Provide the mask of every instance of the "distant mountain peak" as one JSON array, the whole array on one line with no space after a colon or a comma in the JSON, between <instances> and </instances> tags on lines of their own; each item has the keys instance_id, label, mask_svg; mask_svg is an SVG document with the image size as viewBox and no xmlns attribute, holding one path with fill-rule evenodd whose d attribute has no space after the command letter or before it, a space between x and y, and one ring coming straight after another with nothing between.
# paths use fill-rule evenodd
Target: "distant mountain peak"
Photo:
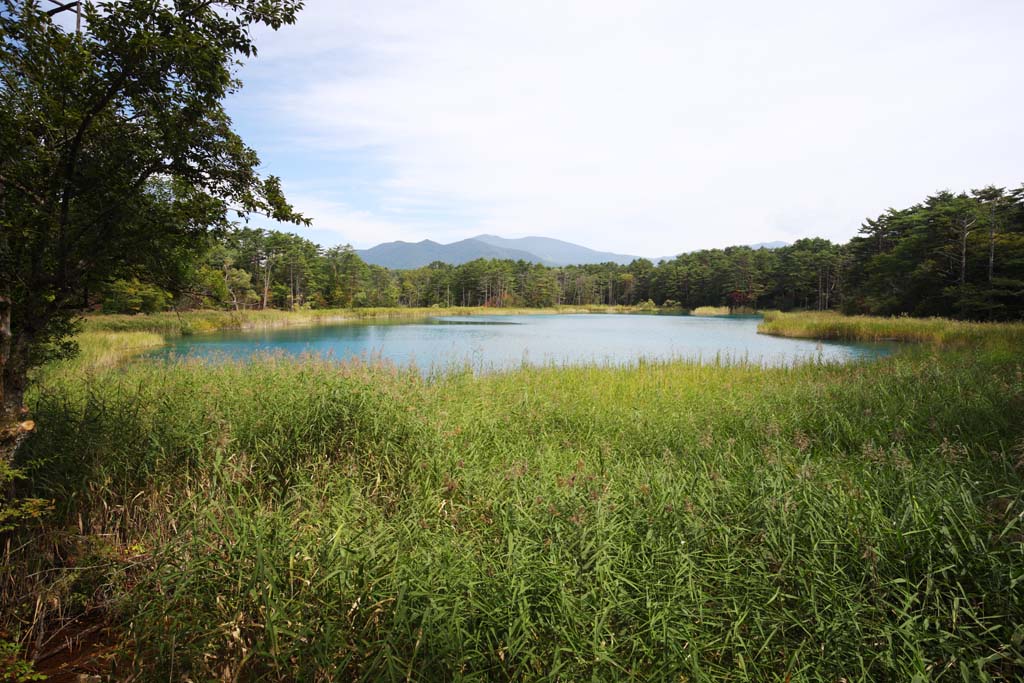
<instances>
[{"instance_id":1,"label":"distant mountain peak","mask_svg":"<svg viewBox=\"0 0 1024 683\"><path fill-rule=\"evenodd\" d=\"M625 265L641 257L630 255L599 251L559 239L537 236L530 236L519 238L506 238L485 234L472 238L495 246L526 251L534 254L542 260L559 265L569 265L614 262Z\"/></svg>"},{"instance_id":2,"label":"distant mountain peak","mask_svg":"<svg viewBox=\"0 0 1024 683\"><path fill-rule=\"evenodd\" d=\"M380 244L366 250L357 250L358 254L368 263L398 270L419 268L437 261L457 265L478 259L498 259L519 260L551 266L584 265L610 262L625 265L644 257L600 251L559 239L537 236L506 238L489 234L481 234L473 237L445 244L426 239L414 243L399 240ZM787 246L785 242L776 241L749 245L753 249L774 249ZM648 259L655 263L676 258L671 256Z\"/></svg>"},{"instance_id":3,"label":"distant mountain peak","mask_svg":"<svg viewBox=\"0 0 1024 683\"><path fill-rule=\"evenodd\" d=\"M611 262L626 264L639 257L597 251L583 246L547 237L529 237L509 239L494 235L485 234L443 245L428 239L413 243L398 241L384 243L356 252L368 263L395 269L410 269L425 266L436 261L457 265L481 258L520 260L552 266L559 266Z\"/></svg>"}]
</instances>

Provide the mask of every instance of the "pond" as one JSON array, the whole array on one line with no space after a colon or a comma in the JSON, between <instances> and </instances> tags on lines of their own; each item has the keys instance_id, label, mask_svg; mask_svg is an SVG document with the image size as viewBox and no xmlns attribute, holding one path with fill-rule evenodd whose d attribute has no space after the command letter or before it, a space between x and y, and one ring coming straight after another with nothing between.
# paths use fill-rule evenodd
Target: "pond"
<instances>
[{"instance_id":1,"label":"pond","mask_svg":"<svg viewBox=\"0 0 1024 683\"><path fill-rule=\"evenodd\" d=\"M356 358L371 360L382 359L403 366L413 365L425 371L468 366L475 370L507 369L521 365L605 364L624 365L646 360L688 359L706 363L752 362L761 365L786 365L806 361L841 362L890 354L891 345L823 342L757 335L758 316L681 316L621 314L540 314L536 315L444 317L414 320L233 331L177 338L151 355L164 358L245 359L267 353L308 354L341 360Z\"/></svg>"}]
</instances>

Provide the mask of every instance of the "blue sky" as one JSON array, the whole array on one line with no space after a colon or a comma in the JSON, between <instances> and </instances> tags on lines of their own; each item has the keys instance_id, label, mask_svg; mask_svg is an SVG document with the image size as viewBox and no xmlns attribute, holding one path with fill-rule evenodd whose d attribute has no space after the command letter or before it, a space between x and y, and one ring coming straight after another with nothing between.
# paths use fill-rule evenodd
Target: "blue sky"
<instances>
[{"instance_id":1,"label":"blue sky","mask_svg":"<svg viewBox=\"0 0 1024 683\"><path fill-rule=\"evenodd\" d=\"M816 236L845 241L866 217L915 202L935 190L1024 183L1024 128L1019 123L1024 104L1019 68L1024 62L1024 4L1015 0L863 2L753 2L476 0L424 2L308 0L296 26L257 34L260 56L241 69L245 88L228 103L240 134L259 152L267 171L281 176L290 199L316 222L299 232L326 246L347 242L361 248L392 239L452 241L484 232L506 236L546 235L613 251L653 256L709 247Z\"/></svg>"}]
</instances>

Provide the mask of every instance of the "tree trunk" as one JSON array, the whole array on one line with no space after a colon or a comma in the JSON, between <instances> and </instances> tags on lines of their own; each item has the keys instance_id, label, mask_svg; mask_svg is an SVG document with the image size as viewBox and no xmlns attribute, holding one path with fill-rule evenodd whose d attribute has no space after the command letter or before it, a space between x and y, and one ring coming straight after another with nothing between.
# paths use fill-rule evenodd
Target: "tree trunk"
<instances>
[{"instance_id":1,"label":"tree trunk","mask_svg":"<svg viewBox=\"0 0 1024 683\"><path fill-rule=\"evenodd\" d=\"M295 307L295 285L294 264L289 262L290 297L290 310L294 311Z\"/></svg>"},{"instance_id":2,"label":"tree trunk","mask_svg":"<svg viewBox=\"0 0 1024 683\"><path fill-rule=\"evenodd\" d=\"M961 219L959 227L960 228L961 244L960 277L960 286L962 291L966 284L967 247L968 238L977 219L973 218L970 219Z\"/></svg>"},{"instance_id":3,"label":"tree trunk","mask_svg":"<svg viewBox=\"0 0 1024 683\"><path fill-rule=\"evenodd\" d=\"M19 350L23 345L14 345L11 323L12 302L8 295L0 295L0 462L8 463L13 460L16 451L21 442L34 428L34 423L27 419L27 412L24 406L24 391L26 383L27 365L24 352L20 354Z\"/></svg>"},{"instance_id":4,"label":"tree trunk","mask_svg":"<svg viewBox=\"0 0 1024 683\"><path fill-rule=\"evenodd\" d=\"M818 311L822 310L822 273L820 265L817 270L818 281L817 288L817 302L816 306Z\"/></svg>"},{"instance_id":5,"label":"tree trunk","mask_svg":"<svg viewBox=\"0 0 1024 683\"><path fill-rule=\"evenodd\" d=\"M22 409L27 365L23 360L24 353L19 353L19 348L24 345L15 345L12 332L11 319L12 302L8 296L0 295L0 410L5 417L18 415Z\"/></svg>"},{"instance_id":6,"label":"tree trunk","mask_svg":"<svg viewBox=\"0 0 1024 683\"><path fill-rule=\"evenodd\" d=\"M270 254L268 253L265 267L263 292L261 304L261 310L267 309L270 282L272 262Z\"/></svg>"},{"instance_id":7,"label":"tree trunk","mask_svg":"<svg viewBox=\"0 0 1024 683\"><path fill-rule=\"evenodd\" d=\"M12 304L10 296L0 294L0 407L5 413L8 404L6 381L7 366L11 351L12 345L11 312Z\"/></svg>"},{"instance_id":8,"label":"tree trunk","mask_svg":"<svg viewBox=\"0 0 1024 683\"><path fill-rule=\"evenodd\" d=\"M960 284L962 289L966 283L966 270L967 248L967 242L970 231L964 231L962 236L961 251L961 261Z\"/></svg>"},{"instance_id":9,"label":"tree trunk","mask_svg":"<svg viewBox=\"0 0 1024 683\"><path fill-rule=\"evenodd\" d=\"M995 236L996 234L995 205L990 208L990 224L989 247L988 276L988 281L991 285L993 279L994 269Z\"/></svg>"}]
</instances>

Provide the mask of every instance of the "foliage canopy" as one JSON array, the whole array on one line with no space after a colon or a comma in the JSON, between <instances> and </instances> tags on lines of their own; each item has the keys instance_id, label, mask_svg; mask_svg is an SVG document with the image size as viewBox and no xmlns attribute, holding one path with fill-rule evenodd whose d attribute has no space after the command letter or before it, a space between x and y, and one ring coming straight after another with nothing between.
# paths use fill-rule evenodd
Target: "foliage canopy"
<instances>
[{"instance_id":1,"label":"foliage canopy","mask_svg":"<svg viewBox=\"0 0 1024 683\"><path fill-rule=\"evenodd\" d=\"M259 158L235 132L221 102L240 85L235 74L241 59L257 54L250 30L259 24L275 29L294 22L303 2L296 0L117 0L84 3L84 31L72 34L55 25L36 1L0 0L0 315L0 365L3 371L3 403L8 412L21 404L27 368L67 349L75 313L90 292L113 277L143 276L150 281L174 283L190 253L207 249L209 233L228 228L231 218L260 213L282 221L305 222L285 201L278 178L258 175Z\"/></svg>"}]
</instances>

